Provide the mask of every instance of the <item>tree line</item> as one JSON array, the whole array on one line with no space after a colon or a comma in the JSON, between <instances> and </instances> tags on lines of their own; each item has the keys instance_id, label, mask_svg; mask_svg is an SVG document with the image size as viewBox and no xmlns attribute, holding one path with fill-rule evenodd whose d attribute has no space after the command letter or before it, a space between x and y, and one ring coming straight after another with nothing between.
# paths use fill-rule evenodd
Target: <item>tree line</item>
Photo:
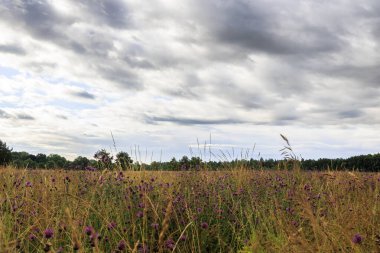
<instances>
[{"instance_id":1,"label":"tree line","mask_svg":"<svg viewBox=\"0 0 380 253\"><path fill-rule=\"evenodd\" d=\"M190 157L184 156L180 159L173 158L169 161L165 162L160 162L154 161L149 164L133 161L127 152L122 151L117 153L114 157L104 149L97 151L91 160L86 157L79 156L72 161L67 160L66 158L57 154L41 154L34 155L27 152L17 152L13 150L0 140L0 166L4 166L9 165L16 168L39 169L57 169L80 170L120 169L125 170L141 170L139 169L150 170L184 171L191 170L222 170L235 168L240 166L250 169L287 169L289 164L286 160L264 159L237 159L230 161L204 161L199 157ZM369 154L367 155L354 156L346 159L341 158L333 159L322 158L317 160L311 159L302 159L299 161L302 169L319 171L322 170L352 170L378 172L380 171L380 154Z\"/></svg>"}]
</instances>

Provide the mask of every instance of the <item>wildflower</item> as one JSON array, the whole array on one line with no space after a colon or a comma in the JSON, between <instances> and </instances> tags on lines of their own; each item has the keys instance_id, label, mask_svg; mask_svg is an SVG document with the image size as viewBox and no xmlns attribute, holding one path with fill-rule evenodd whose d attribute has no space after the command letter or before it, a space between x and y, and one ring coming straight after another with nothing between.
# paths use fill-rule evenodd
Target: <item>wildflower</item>
<instances>
[{"instance_id":1,"label":"wildflower","mask_svg":"<svg viewBox=\"0 0 380 253\"><path fill-rule=\"evenodd\" d=\"M173 239L168 239L165 244L166 246L169 250L173 250L175 246L175 243Z\"/></svg>"},{"instance_id":2,"label":"wildflower","mask_svg":"<svg viewBox=\"0 0 380 253\"><path fill-rule=\"evenodd\" d=\"M149 249L147 245L145 244L141 244L141 242L138 246L138 252L143 253L148 253L149 251Z\"/></svg>"},{"instance_id":3,"label":"wildflower","mask_svg":"<svg viewBox=\"0 0 380 253\"><path fill-rule=\"evenodd\" d=\"M126 242L123 240L119 242L118 246L118 250L120 251L124 251L126 248Z\"/></svg>"},{"instance_id":4,"label":"wildflower","mask_svg":"<svg viewBox=\"0 0 380 253\"><path fill-rule=\"evenodd\" d=\"M179 239L182 241L186 241L187 237L186 235L182 235Z\"/></svg>"},{"instance_id":5,"label":"wildflower","mask_svg":"<svg viewBox=\"0 0 380 253\"><path fill-rule=\"evenodd\" d=\"M116 228L117 224L114 222L110 222L107 227L108 227L108 230L112 230L112 229Z\"/></svg>"},{"instance_id":6,"label":"wildflower","mask_svg":"<svg viewBox=\"0 0 380 253\"><path fill-rule=\"evenodd\" d=\"M138 218L142 218L143 216L143 212L142 211L138 211L136 215Z\"/></svg>"},{"instance_id":7,"label":"wildflower","mask_svg":"<svg viewBox=\"0 0 380 253\"><path fill-rule=\"evenodd\" d=\"M87 166L85 169L85 170L90 171L96 171L96 168L91 166Z\"/></svg>"},{"instance_id":8,"label":"wildflower","mask_svg":"<svg viewBox=\"0 0 380 253\"><path fill-rule=\"evenodd\" d=\"M96 239L100 240L101 238L101 236L97 233L92 233L90 236L90 240L93 241L97 240Z\"/></svg>"},{"instance_id":9,"label":"wildflower","mask_svg":"<svg viewBox=\"0 0 380 253\"><path fill-rule=\"evenodd\" d=\"M45 238L49 239L53 237L54 233L53 229L49 228L44 231Z\"/></svg>"},{"instance_id":10,"label":"wildflower","mask_svg":"<svg viewBox=\"0 0 380 253\"><path fill-rule=\"evenodd\" d=\"M156 230L160 229L159 228L159 224L157 223L152 223L151 226L153 228Z\"/></svg>"},{"instance_id":11,"label":"wildflower","mask_svg":"<svg viewBox=\"0 0 380 253\"><path fill-rule=\"evenodd\" d=\"M27 181L25 185L27 187L31 187L32 185L33 184L29 181Z\"/></svg>"},{"instance_id":12,"label":"wildflower","mask_svg":"<svg viewBox=\"0 0 380 253\"><path fill-rule=\"evenodd\" d=\"M86 226L84 230L84 231L87 235L91 235L93 231L93 228L90 226Z\"/></svg>"},{"instance_id":13,"label":"wildflower","mask_svg":"<svg viewBox=\"0 0 380 253\"><path fill-rule=\"evenodd\" d=\"M356 244L358 244L362 243L363 239L361 235L359 234L355 234L352 239L352 242Z\"/></svg>"},{"instance_id":14,"label":"wildflower","mask_svg":"<svg viewBox=\"0 0 380 253\"><path fill-rule=\"evenodd\" d=\"M208 223L204 222L201 223L201 228L206 229L210 228L209 227Z\"/></svg>"},{"instance_id":15,"label":"wildflower","mask_svg":"<svg viewBox=\"0 0 380 253\"><path fill-rule=\"evenodd\" d=\"M37 238L34 234L30 234L29 237L30 240L33 241L37 239Z\"/></svg>"},{"instance_id":16,"label":"wildflower","mask_svg":"<svg viewBox=\"0 0 380 253\"><path fill-rule=\"evenodd\" d=\"M310 184L305 184L304 186L304 190L309 191L311 191L311 187L312 188Z\"/></svg>"}]
</instances>

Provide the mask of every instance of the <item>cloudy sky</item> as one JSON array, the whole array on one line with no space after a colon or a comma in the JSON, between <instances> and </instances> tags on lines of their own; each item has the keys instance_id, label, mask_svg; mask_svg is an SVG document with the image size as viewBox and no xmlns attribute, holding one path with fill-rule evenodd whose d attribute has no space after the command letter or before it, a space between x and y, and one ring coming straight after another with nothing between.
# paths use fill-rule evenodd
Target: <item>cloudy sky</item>
<instances>
[{"instance_id":1,"label":"cloudy sky","mask_svg":"<svg viewBox=\"0 0 380 253\"><path fill-rule=\"evenodd\" d=\"M90 156L100 148L114 149L111 134L113 132L117 149L135 153L140 149L140 160L157 160L184 155L197 154L203 151L205 141L210 142L214 154L224 150L234 156L241 153L241 149L257 147L249 156L278 157L283 143L278 134L282 133L289 138L297 153L306 158L329 157L345 157L357 154L378 153L380 148L380 2L376 0L353 1L349 0L324 1L304 0L153 0L149 1L129 0L0 0L0 138L16 150L25 150L32 153L56 153L72 158L78 155Z\"/></svg>"}]
</instances>

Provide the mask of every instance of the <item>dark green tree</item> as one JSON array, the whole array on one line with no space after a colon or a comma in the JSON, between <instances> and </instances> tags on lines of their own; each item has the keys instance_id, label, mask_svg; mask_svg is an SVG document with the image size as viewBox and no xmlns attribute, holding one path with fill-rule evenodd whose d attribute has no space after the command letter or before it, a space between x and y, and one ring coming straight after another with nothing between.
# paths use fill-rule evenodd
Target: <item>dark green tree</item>
<instances>
[{"instance_id":1,"label":"dark green tree","mask_svg":"<svg viewBox=\"0 0 380 253\"><path fill-rule=\"evenodd\" d=\"M116 163L124 170L128 169L132 165L133 161L127 152L121 151L116 156Z\"/></svg>"},{"instance_id":2,"label":"dark green tree","mask_svg":"<svg viewBox=\"0 0 380 253\"><path fill-rule=\"evenodd\" d=\"M199 170L201 169L202 161L200 157L192 157L190 161L190 165L191 169Z\"/></svg>"},{"instance_id":3,"label":"dark green tree","mask_svg":"<svg viewBox=\"0 0 380 253\"><path fill-rule=\"evenodd\" d=\"M57 168L59 169L66 168L67 162L66 158L63 157L57 154L50 154L47 158L47 162L51 162L55 165L54 166L53 168Z\"/></svg>"},{"instance_id":4,"label":"dark green tree","mask_svg":"<svg viewBox=\"0 0 380 253\"><path fill-rule=\"evenodd\" d=\"M24 168L31 169L36 169L38 166L37 162L33 160L30 158L28 158L28 159L24 161Z\"/></svg>"},{"instance_id":5,"label":"dark green tree","mask_svg":"<svg viewBox=\"0 0 380 253\"><path fill-rule=\"evenodd\" d=\"M113 157L110 155L111 154L104 149L101 149L95 153L94 157L98 162L99 166L98 167L102 168L106 168L111 169L112 167L112 163Z\"/></svg>"},{"instance_id":6,"label":"dark green tree","mask_svg":"<svg viewBox=\"0 0 380 253\"><path fill-rule=\"evenodd\" d=\"M80 156L78 157L71 163L71 167L74 169L79 170L83 170L87 168L90 164L90 160L89 159L85 157Z\"/></svg>"},{"instance_id":7,"label":"dark green tree","mask_svg":"<svg viewBox=\"0 0 380 253\"><path fill-rule=\"evenodd\" d=\"M12 158L12 149L7 146L5 142L2 142L0 139L0 165L7 165L11 162Z\"/></svg>"},{"instance_id":8,"label":"dark green tree","mask_svg":"<svg viewBox=\"0 0 380 253\"><path fill-rule=\"evenodd\" d=\"M190 161L188 157L187 156L183 156L178 162L179 162L180 170L189 170L190 168Z\"/></svg>"}]
</instances>

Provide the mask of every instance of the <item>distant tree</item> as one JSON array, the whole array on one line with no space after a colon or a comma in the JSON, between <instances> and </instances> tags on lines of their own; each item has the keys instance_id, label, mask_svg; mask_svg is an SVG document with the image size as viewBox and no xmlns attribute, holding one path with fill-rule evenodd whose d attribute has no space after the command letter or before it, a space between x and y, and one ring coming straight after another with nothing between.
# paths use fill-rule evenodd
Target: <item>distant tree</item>
<instances>
[{"instance_id":1,"label":"distant tree","mask_svg":"<svg viewBox=\"0 0 380 253\"><path fill-rule=\"evenodd\" d=\"M97 161L94 159L90 159L89 162L89 166L96 168L100 169L99 168L99 165Z\"/></svg>"},{"instance_id":2,"label":"distant tree","mask_svg":"<svg viewBox=\"0 0 380 253\"><path fill-rule=\"evenodd\" d=\"M46 162L45 167L47 169L54 169L55 167L55 163L52 161L50 160Z\"/></svg>"},{"instance_id":3,"label":"distant tree","mask_svg":"<svg viewBox=\"0 0 380 253\"><path fill-rule=\"evenodd\" d=\"M179 161L180 170L189 170L190 168L190 161L188 157L187 156L183 156Z\"/></svg>"},{"instance_id":4,"label":"distant tree","mask_svg":"<svg viewBox=\"0 0 380 253\"><path fill-rule=\"evenodd\" d=\"M178 163L175 157L173 157L168 164L168 166L167 166L169 170L177 170L179 166L178 167Z\"/></svg>"},{"instance_id":5,"label":"distant tree","mask_svg":"<svg viewBox=\"0 0 380 253\"><path fill-rule=\"evenodd\" d=\"M94 157L98 162L100 168L106 168L111 169L112 167L112 162L113 158L105 149L101 149L95 153Z\"/></svg>"},{"instance_id":6,"label":"distant tree","mask_svg":"<svg viewBox=\"0 0 380 253\"><path fill-rule=\"evenodd\" d=\"M83 170L87 168L85 167L88 167L90 163L90 160L89 159L85 157L80 156L78 157L71 163L71 167L74 167L72 168L79 170Z\"/></svg>"},{"instance_id":7,"label":"distant tree","mask_svg":"<svg viewBox=\"0 0 380 253\"><path fill-rule=\"evenodd\" d=\"M54 165L53 169L54 168L58 168L63 169L61 168L66 168L67 162L66 158L63 157L57 154L50 154L47 158L47 162L52 162Z\"/></svg>"},{"instance_id":8,"label":"distant tree","mask_svg":"<svg viewBox=\"0 0 380 253\"><path fill-rule=\"evenodd\" d=\"M38 153L35 157L35 160L37 164L37 167L40 168L46 168L47 159L47 155L39 153L39 155Z\"/></svg>"},{"instance_id":9,"label":"distant tree","mask_svg":"<svg viewBox=\"0 0 380 253\"><path fill-rule=\"evenodd\" d=\"M45 154L40 153L36 155L35 159L37 163L45 164L47 161L47 155Z\"/></svg>"},{"instance_id":10,"label":"distant tree","mask_svg":"<svg viewBox=\"0 0 380 253\"><path fill-rule=\"evenodd\" d=\"M18 160L24 160L28 159L30 154L26 152L22 151L24 152L17 152L13 151L12 154L12 159L13 161Z\"/></svg>"},{"instance_id":11,"label":"distant tree","mask_svg":"<svg viewBox=\"0 0 380 253\"><path fill-rule=\"evenodd\" d=\"M5 142L2 142L0 139L0 165L5 165L9 164L12 159L12 149L11 149L7 146Z\"/></svg>"},{"instance_id":12,"label":"distant tree","mask_svg":"<svg viewBox=\"0 0 380 253\"><path fill-rule=\"evenodd\" d=\"M201 169L202 161L200 157L192 157L190 161L190 165L192 169L200 170Z\"/></svg>"},{"instance_id":13,"label":"distant tree","mask_svg":"<svg viewBox=\"0 0 380 253\"><path fill-rule=\"evenodd\" d=\"M38 166L37 162L33 160L30 158L28 158L28 159L24 161L24 168L32 169L36 169Z\"/></svg>"},{"instance_id":14,"label":"distant tree","mask_svg":"<svg viewBox=\"0 0 380 253\"><path fill-rule=\"evenodd\" d=\"M130 167L130 166L133 162L133 161L127 152L121 151L116 156L116 163L124 170L125 170Z\"/></svg>"}]
</instances>

